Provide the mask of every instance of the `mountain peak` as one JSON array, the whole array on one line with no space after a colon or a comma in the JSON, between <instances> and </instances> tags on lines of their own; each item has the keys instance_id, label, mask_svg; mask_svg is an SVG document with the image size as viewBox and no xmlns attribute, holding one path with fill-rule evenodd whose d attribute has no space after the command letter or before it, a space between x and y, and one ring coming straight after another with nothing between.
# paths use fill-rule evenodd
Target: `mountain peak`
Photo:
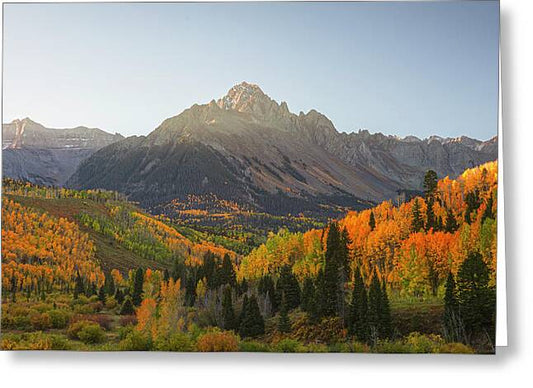
<instances>
[{"instance_id":1,"label":"mountain peak","mask_svg":"<svg viewBox=\"0 0 533 388\"><path fill-rule=\"evenodd\" d=\"M264 107L272 104L274 101L264 93L258 85L243 81L243 82L232 87L226 95L217 101L218 106L222 109L253 113L258 108Z\"/></svg>"}]
</instances>

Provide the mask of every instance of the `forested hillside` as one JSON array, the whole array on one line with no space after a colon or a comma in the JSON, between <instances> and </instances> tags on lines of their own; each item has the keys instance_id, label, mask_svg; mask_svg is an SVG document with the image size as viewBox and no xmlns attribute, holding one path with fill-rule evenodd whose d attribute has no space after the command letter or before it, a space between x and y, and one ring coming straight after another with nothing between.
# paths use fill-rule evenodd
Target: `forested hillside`
<instances>
[{"instance_id":1,"label":"forested hillside","mask_svg":"<svg viewBox=\"0 0 533 388\"><path fill-rule=\"evenodd\" d=\"M270 235L265 242L243 256L215 242L230 246L237 234L223 234L217 239L215 229L199 231L192 225L177 225L164 216L152 217L115 192L96 190L81 191L43 187L5 179L3 189L2 222L2 348L7 349L55 349L209 351L348 352L494 352L497 162L492 162L466 171L456 179L440 179L430 170L424 178L424 195L401 203L384 202L371 209L349 213L325 227L290 233L285 227ZM224 209L237 205L218 203Z\"/></svg>"}]
</instances>

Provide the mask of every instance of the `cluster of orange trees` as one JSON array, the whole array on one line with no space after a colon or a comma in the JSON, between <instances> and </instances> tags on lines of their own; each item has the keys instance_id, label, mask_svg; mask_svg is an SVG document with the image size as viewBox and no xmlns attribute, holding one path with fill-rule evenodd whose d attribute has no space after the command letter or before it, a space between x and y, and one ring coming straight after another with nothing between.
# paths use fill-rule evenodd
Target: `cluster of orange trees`
<instances>
[{"instance_id":1,"label":"cluster of orange trees","mask_svg":"<svg viewBox=\"0 0 533 388\"><path fill-rule=\"evenodd\" d=\"M437 182L436 175L426 175L426 191L424 195L396 206L389 200L371 209L358 212L349 212L339 223L340 229L346 229L349 239L351 269L359 268L364 279L370 280L374 271L382 282L386 283L389 289L405 296L417 296L434 295L442 291L448 273L456 274L460 265L470 252L479 252L491 270L491 283L495 283L497 229L497 162L490 162L478 167L467 170L455 180L445 178ZM301 280L308 276L315 277L324 264L324 249L328 230L310 230L305 233L292 233L282 230L243 259L239 269L239 278L256 279L268 274L276 273L284 265L292 265L293 271Z\"/></svg>"},{"instance_id":2,"label":"cluster of orange trees","mask_svg":"<svg viewBox=\"0 0 533 388\"><path fill-rule=\"evenodd\" d=\"M67 291L73 289L78 274L88 283L100 286L104 283L105 277L99 265L93 260L94 254L94 246L86 234L81 232L76 224L63 218L57 218L32 210L4 197L2 205L2 288L14 294L22 290L29 295L35 293L39 294L57 289Z\"/></svg>"}]
</instances>

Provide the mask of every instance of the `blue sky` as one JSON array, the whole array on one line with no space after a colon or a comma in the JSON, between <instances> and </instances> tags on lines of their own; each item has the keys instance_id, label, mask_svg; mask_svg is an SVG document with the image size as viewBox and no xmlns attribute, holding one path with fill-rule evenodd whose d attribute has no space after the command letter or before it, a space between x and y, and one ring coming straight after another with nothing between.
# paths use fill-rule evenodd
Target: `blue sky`
<instances>
[{"instance_id":1,"label":"blue sky","mask_svg":"<svg viewBox=\"0 0 533 388\"><path fill-rule=\"evenodd\" d=\"M445 136L465 135L486 140L497 134L499 6L498 1L464 2L340 3L166 4L4 4L4 79L3 122L27 116L50 127L92 126L128 135L149 133L166 118L175 115L195 103L205 103L223 96L231 86L244 80L257 84L273 99L287 102L290 110L296 113L314 108L328 116L340 131L351 132L364 127L372 132L425 137L434 134Z\"/></svg>"}]
</instances>

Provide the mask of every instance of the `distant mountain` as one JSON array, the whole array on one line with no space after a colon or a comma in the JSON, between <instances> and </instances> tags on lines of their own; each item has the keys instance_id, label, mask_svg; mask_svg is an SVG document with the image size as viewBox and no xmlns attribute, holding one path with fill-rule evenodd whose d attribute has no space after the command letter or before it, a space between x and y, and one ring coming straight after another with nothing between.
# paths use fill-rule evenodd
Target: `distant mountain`
<instances>
[{"instance_id":1,"label":"distant mountain","mask_svg":"<svg viewBox=\"0 0 533 388\"><path fill-rule=\"evenodd\" d=\"M402 191L420 190L422 178L426 170L434 169L440 177L448 176L455 177L467 168L497 159L497 138L484 142L467 138L447 139L436 137L422 140L412 137L402 139L364 131L348 134L338 132L328 118L315 110L297 115L290 112L285 102L279 104L264 94L258 86L244 82L231 88L225 97L203 105L194 105L177 116L168 119L146 137L131 137L106 146L83 161L67 184L75 188L103 188L121 191L146 207L156 207L191 194L198 195L213 193L220 198L230 200L272 213L327 212L332 206L365 207L372 201L394 198Z\"/></svg>"},{"instance_id":2,"label":"distant mountain","mask_svg":"<svg viewBox=\"0 0 533 388\"><path fill-rule=\"evenodd\" d=\"M12 178L25 180L38 184L62 186L77 168L80 162L88 157L97 150L112 143L124 139L120 134L113 135L102 130L94 128L81 127L62 129L51 129L26 118L21 120L17 119L8 124L3 124L2 152L3 164L3 175Z\"/></svg>"}]
</instances>

